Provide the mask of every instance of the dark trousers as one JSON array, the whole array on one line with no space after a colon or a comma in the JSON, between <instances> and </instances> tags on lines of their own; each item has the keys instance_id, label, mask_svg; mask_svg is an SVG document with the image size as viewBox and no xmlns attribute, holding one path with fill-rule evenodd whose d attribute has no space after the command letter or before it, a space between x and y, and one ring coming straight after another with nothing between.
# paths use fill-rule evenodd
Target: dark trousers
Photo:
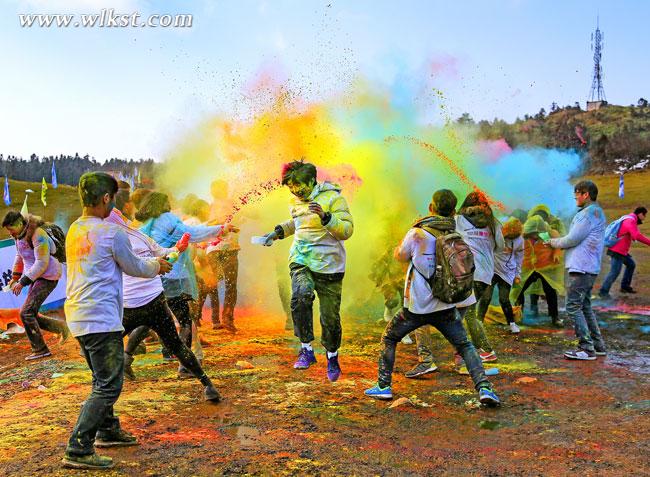
<instances>
[{"instance_id":1,"label":"dark trousers","mask_svg":"<svg viewBox=\"0 0 650 477\"><path fill-rule=\"evenodd\" d=\"M465 320L474 346L489 352L494 351L487 337L484 326L483 321L485 315L491 299L491 289L490 285L477 281L473 281L473 287L474 293L477 300L475 304L468 306L465 315Z\"/></svg>"},{"instance_id":2,"label":"dark trousers","mask_svg":"<svg viewBox=\"0 0 650 477\"><path fill-rule=\"evenodd\" d=\"M599 350L605 351L605 344L601 334L596 316L593 311L591 305L591 293L597 275L580 273L569 273L569 285L567 288L566 309L568 316L574 320L574 327L576 336L579 341L579 348L590 351Z\"/></svg>"},{"instance_id":3,"label":"dark trousers","mask_svg":"<svg viewBox=\"0 0 650 477\"><path fill-rule=\"evenodd\" d=\"M607 252L611 259L610 264L610 270L603 283L600 290L600 294L608 294L614 282L615 282L619 275L623 266L625 266L625 271L621 283L621 289L630 288L636 265L631 255L624 256L617 253Z\"/></svg>"},{"instance_id":4,"label":"dark trousers","mask_svg":"<svg viewBox=\"0 0 650 477\"><path fill-rule=\"evenodd\" d=\"M176 330L173 314L163 294L146 305L136 308L128 308L124 309L123 325L125 329L124 336L139 327L145 327L153 329L158 335L164 347L174 355L184 367L200 380L205 376L204 371L193 353L181 340ZM141 340L131 336L124 350L132 356ZM143 338L147 336L145 332Z\"/></svg>"},{"instance_id":5,"label":"dark trousers","mask_svg":"<svg viewBox=\"0 0 650 477\"><path fill-rule=\"evenodd\" d=\"M192 302L191 309L193 319L198 327L201 321L203 308L208 297L210 297L211 303L211 315L212 323L216 324L220 323L219 308L219 301L218 286L210 287L205 284L205 282L197 277L198 291L198 297L196 301Z\"/></svg>"},{"instance_id":6,"label":"dark trousers","mask_svg":"<svg viewBox=\"0 0 650 477\"><path fill-rule=\"evenodd\" d=\"M223 309L221 315L221 321L224 325L229 326L234 324L234 310L236 305L237 297L238 263L238 251L217 251L209 254L208 258L213 271L217 277L222 276L224 281L224 300ZM216 299L211 297L213 309L217 309L217 317L218 319L220 306L218 294L216 294ZM219 323L219 319L215 322L213 313L213 324Z\"/></svg>"},{"instance_id":7,"label":"dark trousers","mask_svg":"<svg viewBox=\"0 0 650 477\"><path fill-rule=\"evenodd\" d=\"M498 288L498 292L499 302L505 317L506 317L507 323L514 323L514 314L513 310L512 305L509 298L511 290L511 285L502 278L499 275L495 274L492 280L492 284L490 290L490 295L492 295L492 290L496 287Z\"/></svg>"},{"instance_id":8,"label":"dark trousers","mask_svg":"<svg viewBox=\"0 0 650 477\"><path fill-rule=\"evenodd\" d=\"M48 347L41 333L41 329L54 333L61 334L68 330L65 321L50 317L45 316L38 313L39 309L47 298L57 286L58 281L39 278L30 286L28 294L24 303L20 311L20 317L27 336L30 342L32 350L36 352L47 350Z\"/></svg>"},{"instance_id":9,"label":"dark trousers","mask_svg":"<svg viewBox=\"0 0 650 477\"><path fill-rule=\"evenodd\" d=\"M557 292L538 271L534 271L527 279L523 285L519 295L518 296L516 302L519 304L523 305L524 299L524 293L527 289L529 287L539 279L541 281L548 307L549 316L555 320L559 317L558 304L558 296Z\"/></svg>"},{"instance_id":10,"label":"dark trousers","mask_svg":"<svg viewBox=\"0 0 650 477\"><path fill-rule=\"evenodd\" d=\"M340 346L342 333L340 314L343 274L325 274L313 272L307 267L303 265L291 263L290 270L292 284L291 311L295 337L299 338L302 343L308 343L314 340L313 327L313 302L317 292L320 306L320 319L322 331L321 342L324 348L330 352L336 352Z\"/></svg>"},{"instance_id":11,"label":"dark trousers","mask_svg":"<svg viewBox=\"0 0 650 477\"><path fill-rule=\"evenodd\" d=\"M69 440L66 452L73 455L89 455L94 453L94 443L96 435L114 430L118 430L120 426L118 418L114 415L113 406L119 397L123 386L123 374L124 350L121 332L110 332L106 333L95 333L77 337L88 365L92 373L92 392L83 405L76 424Z\"/></svg>"},{"instance_id":12,"label":"dark trousers","mask_svg":"<svg viewBox=\"0 0 650 477\"><path fill-rule=\"evenodd\" d=\"M386 327L381 340L382 344L379 361L378 382L379 386L384 387L391 385L395 358L396 345L409 333L425 325L430 325L436 327L463 358L474 384L477 390L484 383L488 383L480 357L476 349L468 338L462 323L462 318L456 315L455 308L427 314L414 314L407 309L403 309L395 315Z\"/></svg>"},{"instance_id":13,"label":"dark trousers","mask_svg":"<svg viewBox=\"0 0 650 477\"><path fill-rule=\"evenodd\" d=\"M167 303L172 312L174 317L176 318L180 325L179 335L182 342L190 349L192 344L192 317L189 304L191 300L188 296L182 294L181 296L167 299Z\"/></svg>"}]
</instances>

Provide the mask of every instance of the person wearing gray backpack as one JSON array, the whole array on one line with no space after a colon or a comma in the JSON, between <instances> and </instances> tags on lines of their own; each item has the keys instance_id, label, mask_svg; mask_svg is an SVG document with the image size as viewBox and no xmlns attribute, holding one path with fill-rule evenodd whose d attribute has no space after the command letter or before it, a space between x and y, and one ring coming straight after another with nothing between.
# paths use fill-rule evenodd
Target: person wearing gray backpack
<instances>
[{"instance_id":1,"label":"person wearing gray backpack","mask_svg":"<svg viewBox=\"0 0 650 477\"><path fill-rule=\"evenodd\" d=\"M431 215L415 222L393 254L398 261L409 263L404 290L404 306L387 325L382 337L382 348L379 360L378 380L375 386L365 391L366 396L379 399L392 399L391 383L397 343L407 334L425 325L431 325L437 328L463 358L479 395L480 403L489 406L498 406L500 402L486 376L479 354L468 338L461 319L457 318L455 311L456 304L468 298L472 294L473 271L473 258L468 246L455 231L454 213L457 200L452 191L444 189L434 193L429 209Z\"/></svg>"},{"instance_id":2,"label":"person wearing gray backpack","mask_svg":"<svg viewBox=\"0 0 650 477\"><path fill-rule=\"evenodd\" d=\"M38 217L30 215L24 218L19 211L9 210L3 220L3 226L16 241L16 256L12 272L12 278L8 285L13 293L18 296L24 287L29 287L29 291L20 311L20 317L31 345L31 353L24 359L28 361L51 356L51 352L42 334L41 329L60 335L61 344L71 335L65 321L40 314L39 309L56 287L62 274L62 265L57 256L64 260L65 254L58 253L60 246L48 233L48 225Z\"/></svg>"}]
</instances>

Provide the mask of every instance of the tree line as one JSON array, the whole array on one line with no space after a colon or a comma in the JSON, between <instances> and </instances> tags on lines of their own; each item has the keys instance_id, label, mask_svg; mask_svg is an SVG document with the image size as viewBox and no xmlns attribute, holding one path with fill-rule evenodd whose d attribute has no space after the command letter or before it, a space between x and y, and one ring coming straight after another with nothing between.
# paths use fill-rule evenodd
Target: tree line
<instances>
[{"instance_id":1,"label":"tree line","mask_svg":"<svg viewBox=\"0 0 650 477\"><path fill-rule=\"evenodd\" d=\"M594 172L603 172L611 170L616 161L624 161L632 164L650 158L650 107L646 99L640 98L637 103L628 106L608 105L592 111L584 111L578 103L561 107L555 101L551 104L548 112L543 108L533 116L527 114L511 123L496 118L492 121L483 120L475 122L467 112L456 120L457 124L476 128L479 139L493 140L504 139L511 147L524 146L565 149L574 149L584 156L587 168Z\"/></svg>"},{"instance_id":2,"label":"tree line","mask_svg":"<svg viewBox=\"0 0 650 477\"><path fill-rule=\"evenodd\" d=\"M33 154L27 159L11 155L5 156L0 152L0 170L3 175L15 180L34 182L41 182L43 176L49 184L52 179L52 165L54 164L58 183L76 186L82 174L89 171L103 171L122 174L126 177L134 177L134 181L138 182L138 174L143 184L151 183L158 166L153 159L128 160L113 158L101 164L89 155L79 156L79 154L42 157Z\"/></svg>"}]
</instances>

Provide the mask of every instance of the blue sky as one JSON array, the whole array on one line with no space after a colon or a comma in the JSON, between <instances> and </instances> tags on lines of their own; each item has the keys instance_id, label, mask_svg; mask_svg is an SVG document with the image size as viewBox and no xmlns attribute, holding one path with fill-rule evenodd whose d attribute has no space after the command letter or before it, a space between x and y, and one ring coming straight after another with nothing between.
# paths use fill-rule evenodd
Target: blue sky
<instances>
[{"instance_id":1,"label":"blue sky","mask_svg":"<svg viewBox=\"0 0 650 477\"><path fill-rule=\"evenodd\" d=\"M592 64L589 39L599 13L601 27L605 33L604 86L609 102L621 104L635 103L640 96L650 99L650 65L646 52L650 50L650 1L538 1L528 0L472 1L283 1L243 0L239 1L67 0L0 0L0 152L13 155L87 153L101 160L112 157L164 159L168 147L202 118L216 112L242 109L242 87L262 69L278 71L309 99L318 99L345 88L353 77L362 76L378 83L392 84L396 77L416 75L433 62L450 65L439 78L439 88L444 92L450 113L454 118L467 110L475 119L503 118L508 120L546 108L555 100L561 105L585 102L591 82ZM93 29L19 28L18 13L96 13L103 7L126 13L192 13L195 19L192 29Z\"/></svg>"}]
</instances>

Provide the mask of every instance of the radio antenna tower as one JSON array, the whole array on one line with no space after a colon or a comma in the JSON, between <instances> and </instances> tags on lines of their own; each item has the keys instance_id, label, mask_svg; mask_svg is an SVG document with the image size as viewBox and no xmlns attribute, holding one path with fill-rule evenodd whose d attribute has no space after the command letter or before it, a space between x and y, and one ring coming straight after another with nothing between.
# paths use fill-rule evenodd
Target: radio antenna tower
<instances>
[{"instance_id":1,"label":"radio antenna tower","mask_svg":"<svg viewBox=\"0 0 650 477\"><path fill-rule=\"evenodd\" d=\"M606 98L602 81L602 67L601 62L604 36L599 27L599 17L597 17L597 27L595 31L591 36L591 49L594 53L593 60L594 58L594 67L592 83L589 96L589 102L606 102Z\"/></svg>"}]
</instances>

